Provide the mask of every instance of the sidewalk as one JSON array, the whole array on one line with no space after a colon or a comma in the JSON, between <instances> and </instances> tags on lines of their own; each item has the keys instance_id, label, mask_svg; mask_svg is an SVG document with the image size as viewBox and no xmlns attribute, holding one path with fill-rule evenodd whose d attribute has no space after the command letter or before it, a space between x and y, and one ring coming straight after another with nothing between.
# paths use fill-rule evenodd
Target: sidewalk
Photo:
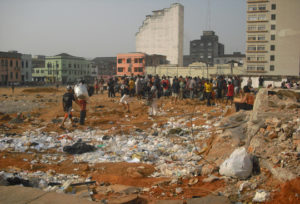
<instances>
[{"instance_id":1,"label":"sidewalk","mask_svg":"<svg viewBox=\"0 0 300 204\"><path fill-rule=\"evenodd\" d=\"M28 187L16 186L0 186L0 204L64 204L68 203L77 204L89 204L96 203L91 201L90 201L76 197L73 195L54 193L56 192L47 192L37 189Z\"/></svg>"}]
</instances>

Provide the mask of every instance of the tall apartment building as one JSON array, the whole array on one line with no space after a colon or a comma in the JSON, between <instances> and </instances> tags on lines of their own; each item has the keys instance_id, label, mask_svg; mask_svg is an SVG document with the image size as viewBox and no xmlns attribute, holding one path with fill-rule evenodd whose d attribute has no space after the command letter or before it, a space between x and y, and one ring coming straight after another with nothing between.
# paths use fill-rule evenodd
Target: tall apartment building
<instances>
[{"instance_id":1,"label":"tall apartment building","mask_svg":"<svg viewBox=\"0 0 300 204\"><path fill-rule=\"evenodd\" d=\"M194 40L190 42L190 56L191 62L202 62L206 63L212 66L214 62L214 58L217 57L224 55L224 45L220 43L219 44L218 36L214 34L216 33L213 31L203 31L203 34L199 40Z\"/></svg>"},{"instance_id":2,"label":"tall apartment building","mask_svg":"<svg viewBox=\"0 0 300 204\"><path fill-rule=\"evenodd\" d=\"M286 76L300 76L300 22L299 24L300 16L300 0L247 0L247 37L246 60L246 71L253 75L257 74Z\"/></svg>"},{"instance_id":3,"label":"tall apartment building","mask_svg":"<svg viewBox=\"0 0 300 204\"><path fill-rule=\"evenodd\" d=\"M13 83L20 83L21 81L21 54L14 51L12 52L0 52L0 84L3 85L9 85Z\"/></svg>"},{"instance_id":4,"label":"tall apartment building","mask_svg":"<svg viewBox=\"0 0 300 204\"><path fill-rule=\"evenodd\" d=\"M166 56L170 64L181 66L183 65L183 41L184 19L184 8L180 3L176 3L171 5L171 7L160 10L154 11L152 15L147 15L145 20L143 21L143 25L139 28L139 32L136 35L136 51L139 52L145 53L149 55L157 54Z\"/></svg>"}]
</instances>

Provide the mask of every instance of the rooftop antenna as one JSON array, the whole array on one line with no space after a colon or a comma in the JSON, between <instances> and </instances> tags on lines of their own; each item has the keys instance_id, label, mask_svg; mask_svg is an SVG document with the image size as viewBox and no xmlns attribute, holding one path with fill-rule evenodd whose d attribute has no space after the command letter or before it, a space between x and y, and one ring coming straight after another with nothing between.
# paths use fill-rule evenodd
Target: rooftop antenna
<instances>
[{"instance_id":1,"label":"rooftop antenna","mask_svg":"<svg viewBox=\"0 0 300 204\"><path fill-rule=\"evenodd\" d=\"M207 4L206 17L206 30L211 30L211 11L210 4L210 0L207 0Z\"/></svg>"}]
</instances>

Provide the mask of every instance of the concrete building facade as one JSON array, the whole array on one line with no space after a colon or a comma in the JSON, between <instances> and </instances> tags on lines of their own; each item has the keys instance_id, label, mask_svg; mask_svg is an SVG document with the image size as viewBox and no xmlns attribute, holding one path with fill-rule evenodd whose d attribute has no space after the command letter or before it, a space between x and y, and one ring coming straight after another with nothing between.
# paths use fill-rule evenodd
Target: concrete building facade
<instances>
[{"instance_id":1,"label":"concrete building facade","mask_svg":"<svg viewBox=\"0 0 300 204\"><path fill-rule=\"evenodd\" d=\"M224 55L224 45L220 43L219 44L219 40L217 34L216 36L214 31L203 31L203 34L199 40L194 40L190 42L190 57L192 62L202 62L206 63L212 66L214 62L214 58L217 57Z\"/></svg>"},{"instance_id":2,"label":"concrete building facade","mask_svg":"<svg viewBox=\"0 0 300 204\"><path fill-rule=\"evenodd\" d=\"M21 76L22 82L31 82L33 81L32 76L33 69L32 66L32 56L29 54L22 54L21 57L22 60L21 65L22 63L21 72Z\"/></svg>"},{"instance_id":3,"label":"concrete building facade","mask_svg":"<svg viewBox=\"0 0 300 204\"><path fill-rule=\"evenodd\" d=\"M21 54L16 52L0 52L0 84L3 85L9 85L13 83L20 83L21 81Z\"/></svg>"},{"instance_id":4,"label":"concrete building facade","mask_svg":"<svg viewBox=\"0 0 300 204\"><path fill-rule=\"evenodd\" d=\"M241 53L242 52L235 52L232 54L225 54L221 56L217 57L214 58L214 65L219 64L226 64L231 62L234 61L241 64L244 64L246 57L246 55Z\"/></svg>"},{"instance_id":5,"label":"concrete building facade","mask_svg":"<svg viewBox=\"0 0 300 204\"><path fill-rule=\"evenodd\" d=\"M116 57L97 57L92 60L97 66L98 68L98 74L100 77L107 76L111 76L116 75L116 71L117 63L116 65L117 59Z\"/></svg>"},{"instance_id":6,"label":"concrete building facade","mask_svg":"<svg viewBox=\"0 0 300 204\"><path fill-rule=\"evenodd\" d=\"M246 71L252 75L289 76L300 76L300 25L299 21L300 17L300 0L294 0L284 1L276 0L247 0L247 26Z\"/></svg>"},{"instance_id":7,"label":"concrete building facade","mask_svg":"<svg viewBox=\"0 0 300 204\"><path fill-rule=\"evenodd\" d=\"M154 11L152 15L147 15L145 21L144 19L143 24L139 29L138 33L136 33L136 51L145 53L149 55L157 54L166 56L170 64L181 66L183 65L183 52L184 18L184 8L180 3L176 3L171 5L171 7L160 10Z\"/></svg>"}]
</instances>

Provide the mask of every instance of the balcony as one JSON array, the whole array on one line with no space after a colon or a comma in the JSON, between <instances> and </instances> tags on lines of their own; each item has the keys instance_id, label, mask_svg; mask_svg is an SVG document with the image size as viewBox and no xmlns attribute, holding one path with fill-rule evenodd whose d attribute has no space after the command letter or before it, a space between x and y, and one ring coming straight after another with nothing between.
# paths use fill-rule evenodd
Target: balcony
<instances>
[{"instance_id":1,"label":"balcony","mask_svg":"<svg viewBox=\"0 0 300 204\"><path fill-rule=\"evenodd\" d=\"M247 50L246 53L266 53L269 51L261 50Z\"/></svg>"},{"instance_id":2,"label":"balcony","mask_svg":"<svg viewBox=\"0 0 300 204\"><path fill-rule=\"evenodd\" d=\"M267 10L247 10L247 13L252 13L250 14L255 13L266 13L269 11Z\"/></svg>"},{"instance_id":3,"label":"balcony","mask_svg":"<svg viewBox=\"0 0 300 204\"><path fill-rule=\"evenodd\" d=\"M247 60L247 63L267 63L267 61L255 61Z\"/></svg>"},{"instance_id":4,"label":"balcony","mask_svg":"<svg viewBox=\"0 0 300 204\"><path fill-rule=\"evenodd\" d=\"M247 33L266 33L269 31L267 30L247 30Z\"/></svg>"},{"instance_id":5,"label":"balcony","mask_svg":"<svg viewBox=\"0 0 300 204\"><path fill-rule=\"evenodd\" d=\"M267 73L267 71L263 70L246 70L246 72L251 73Z\"/></svg>"},{"instance_id":6,"label":"balcony","mask_svg":"<svg viewBox=\"0 0 300 204\"><path fill-rule=\"evenodd\" d=\"M265 40L247 40L247 43L266 43L269 41Z\"/></svg>"},{"instance_id":7,"label":"balcony","mask_svg":"<svg viewBox=\"0 0 300 204\"><path fill-rule=\"evenodd\" d=\"M247 3L265 3L269 2L269 0L248 0Z\"/></svg>"}]
</instances>

